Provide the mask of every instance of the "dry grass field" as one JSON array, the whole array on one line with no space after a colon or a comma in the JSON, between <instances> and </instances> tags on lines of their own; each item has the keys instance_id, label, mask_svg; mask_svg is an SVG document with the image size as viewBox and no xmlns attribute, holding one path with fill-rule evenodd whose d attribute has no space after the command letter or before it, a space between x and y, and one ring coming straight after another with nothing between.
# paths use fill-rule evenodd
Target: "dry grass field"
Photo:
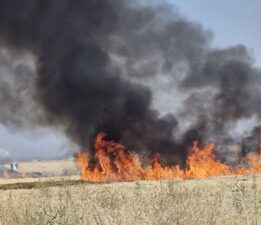
<instances>
[{"instance_id":1,"label":"dry grass field","mask_svg":"<svg viewBox=\"0 0 261 225\"><path fill-rule=\"evenodd\" d=\"M28 161L18 162L19 166L19 172L23 174L39 172L46 176L60 176L64 174L68 175L69 174L75 174L77 171L77 169L73 158L69 159L59 160L55 160L37 161L39 160L32 161ZM5 169L10 167L9 163L4 165Z\"/></svg>"},{"instance_id":2,"label":"dry grass field","mask_svg":"<svg viewBox=\"0 0 261 225\"><path fill-rule=\"evenodd\" d=\"M261 175L253 175L248 177L229 177L213 178L201 180L179 181L148 181L96 184L77 182L77 177L55 179L48 183L46 180L35 180L26 181L36 185L30 186L9 184L8 188L3 188L5 184L1 183L2 190L0 190L0 225L59 225L73 225L77 224L96 225L201 225L227 225L239 224L246 225L256 225L261 224ZM16 182L21 182L21 180L16 180Z\"/></svg>"}]
</instances>

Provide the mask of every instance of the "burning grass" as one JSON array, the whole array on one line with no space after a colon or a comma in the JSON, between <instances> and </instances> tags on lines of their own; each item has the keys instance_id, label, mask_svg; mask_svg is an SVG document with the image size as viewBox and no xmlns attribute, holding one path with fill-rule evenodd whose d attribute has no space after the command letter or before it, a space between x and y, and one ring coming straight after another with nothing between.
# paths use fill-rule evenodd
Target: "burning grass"
<instances>
[{"instance_id":1,"label":"burning grass","mask_svg":"<svg viewBox=\"0 0 261 225\"><path fill-rule=\"evenodd\" d=\"M125 147L121 144L104 140L105 134L101 133L96 139L94 143L96 164L89 164L89 152L81 153L76 154L76 161L81 171L81 176L83 180L90 181L124 181L147 180L156 180L173 179L177 178L186 179L205 178L213 176L238 175L246 175L254 173L261 173L261 152L248 154L244 159L244 164L236 167L231 167L220 161L215 157L213 144L207 144L201 149L195 141L194 145L191 148L186 163L187 165L185 169L182 169L177 165L168 166L160 163L160 159L159 155L151 160L151 162L146 166L144 166L140 156L131 152L127 152Z\"/></svg>"}]
</instances>

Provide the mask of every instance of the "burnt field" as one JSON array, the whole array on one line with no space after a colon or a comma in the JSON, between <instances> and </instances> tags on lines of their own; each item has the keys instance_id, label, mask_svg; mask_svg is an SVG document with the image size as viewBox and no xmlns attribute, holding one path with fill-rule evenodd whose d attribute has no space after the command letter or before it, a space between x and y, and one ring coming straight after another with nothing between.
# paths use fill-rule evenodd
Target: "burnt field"
<instances>
[{"instance_id":1,"label":"burnt field","mask_svg":"<svg viewBox=\"0 0 261 225\"><path fill-rule=\"evenodd\" d=\"M8 183L8 180L0 185L0 224L75 224L89 224L87 225L106 224L132 225L141 224L182 224L186 225L209 224L258 224L261 219L261 175L252 175L250 176L216 177L205 179L198 179L186 181L177 180L161 181L112 182L110 183L90 183L80 181L78 177L72 177L17 180Z\"/></svg>"}]
</instances>

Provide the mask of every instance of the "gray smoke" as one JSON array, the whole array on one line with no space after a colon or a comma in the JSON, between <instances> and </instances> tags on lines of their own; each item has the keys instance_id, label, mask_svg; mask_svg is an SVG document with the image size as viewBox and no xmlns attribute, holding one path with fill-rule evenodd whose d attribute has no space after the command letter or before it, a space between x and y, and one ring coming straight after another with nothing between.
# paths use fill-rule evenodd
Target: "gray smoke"
<instances>
[{"instance_id":1,"label":"gray smoke","mask_svg":"<svg viewBox=\"0 0 261 225\"><path fill-rule=\"evenodd\" d=\"M92 139L100 132L108 133L107 139L120 141L133 150L152 153L158 152L178 163L183 163L187 153L186 149L195 140L203 141L209 139L223 143L233 140L229 133L229 129L240 120L255 117L260 118L260 70L252 66L252 57L246 47L242 45L223 49L211 49L211 32L203 29L200 24L188 20L178 13L175 6L165 3L150 5L141 1L109 0L65 0L61 1L45 0L0 0L0 39L4 46L12 52L30 52L34 57L36 67L34 72L29 68L10 66L15 69L11 74L1 71L7 79L12 79L11 84L1 78L1 102L5 107L0 109L0 121L6 125L20 127L42 125L63 128L69 138L81 146L91 146ZM169 89L176 89L183 97L182 109L178 111L176 117L172 115L160 116L159 112L152 108L153 91L145 84L159 78L157 77L170 79ZM182 128L183 121L187 121L188 127L180 138L175 137ZM20 93L24 94L24 99L17 98Z\"/></svg>"},{"instance_id":2,"label":"gray smoke","mask_svg":"<svg viewBox=\"0 0 261 225\"><path fill-rule=\"evenodd\" d=\"M30 55L23 52L13 51L6 49L5 46L0 46L0 87L1 91L0 100L1 105L0 122L4 125L12 129L23 128L30 128L33 124L41 122L39 117L40 111L37 107L32 95L33 91L34 76L35 72L34 71L33 60Z\"/></svg>"}]
</instances>

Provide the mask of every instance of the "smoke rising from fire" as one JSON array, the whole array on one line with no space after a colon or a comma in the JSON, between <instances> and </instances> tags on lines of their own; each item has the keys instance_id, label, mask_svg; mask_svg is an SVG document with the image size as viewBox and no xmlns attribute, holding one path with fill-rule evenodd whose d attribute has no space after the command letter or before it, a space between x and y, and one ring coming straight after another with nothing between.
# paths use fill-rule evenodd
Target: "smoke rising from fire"
<instances>
[{"instance_id":1,"label":"smoke rising from fire","mask_svg":"<svg viewBox=\"0 0 261 225\"><path fill-rule=\"evenodd\" d=\"M0 109L0 120L9 126L24 127L28 125L54 126L63 129L70 139L82 146L88 146L99 132L104 132L108 134L107 138L122 142L130 149L150 153L159 152L177 162L184 162L186 153L184 149L196 140L212 140L222 143L228 142L234 138L229 135L229 130L241 120L255 117L259 120L261 116L260 99L261 74L259 69L254 67L251 54L245 46L240 45L222 49L215 49L211 47L212 32L203 29L201 25L182 16L173 5L163 3L156 5L149 5L140 1L110 0L80 0L76 2L72 0L55 1L47 0L0 0L0 39L3 46L15 54L19 52L30 52L35 58L35 71L28 73L14 73L16 77L7 76L12 85L1 82L1 104L6 106ZM153 92L145 83L159 77L167 77L170 81L169 88L177 90L183 97L182 108L174 115L160 116L158 111L152 108ZM189 126L183 133L182 137L177 139L176 134L183 126L183 121L189 122ZM20 103L16 96L20 91L29 95ZM21 108L12 110L19 103Z\"/></svg>"}]
</instances>

